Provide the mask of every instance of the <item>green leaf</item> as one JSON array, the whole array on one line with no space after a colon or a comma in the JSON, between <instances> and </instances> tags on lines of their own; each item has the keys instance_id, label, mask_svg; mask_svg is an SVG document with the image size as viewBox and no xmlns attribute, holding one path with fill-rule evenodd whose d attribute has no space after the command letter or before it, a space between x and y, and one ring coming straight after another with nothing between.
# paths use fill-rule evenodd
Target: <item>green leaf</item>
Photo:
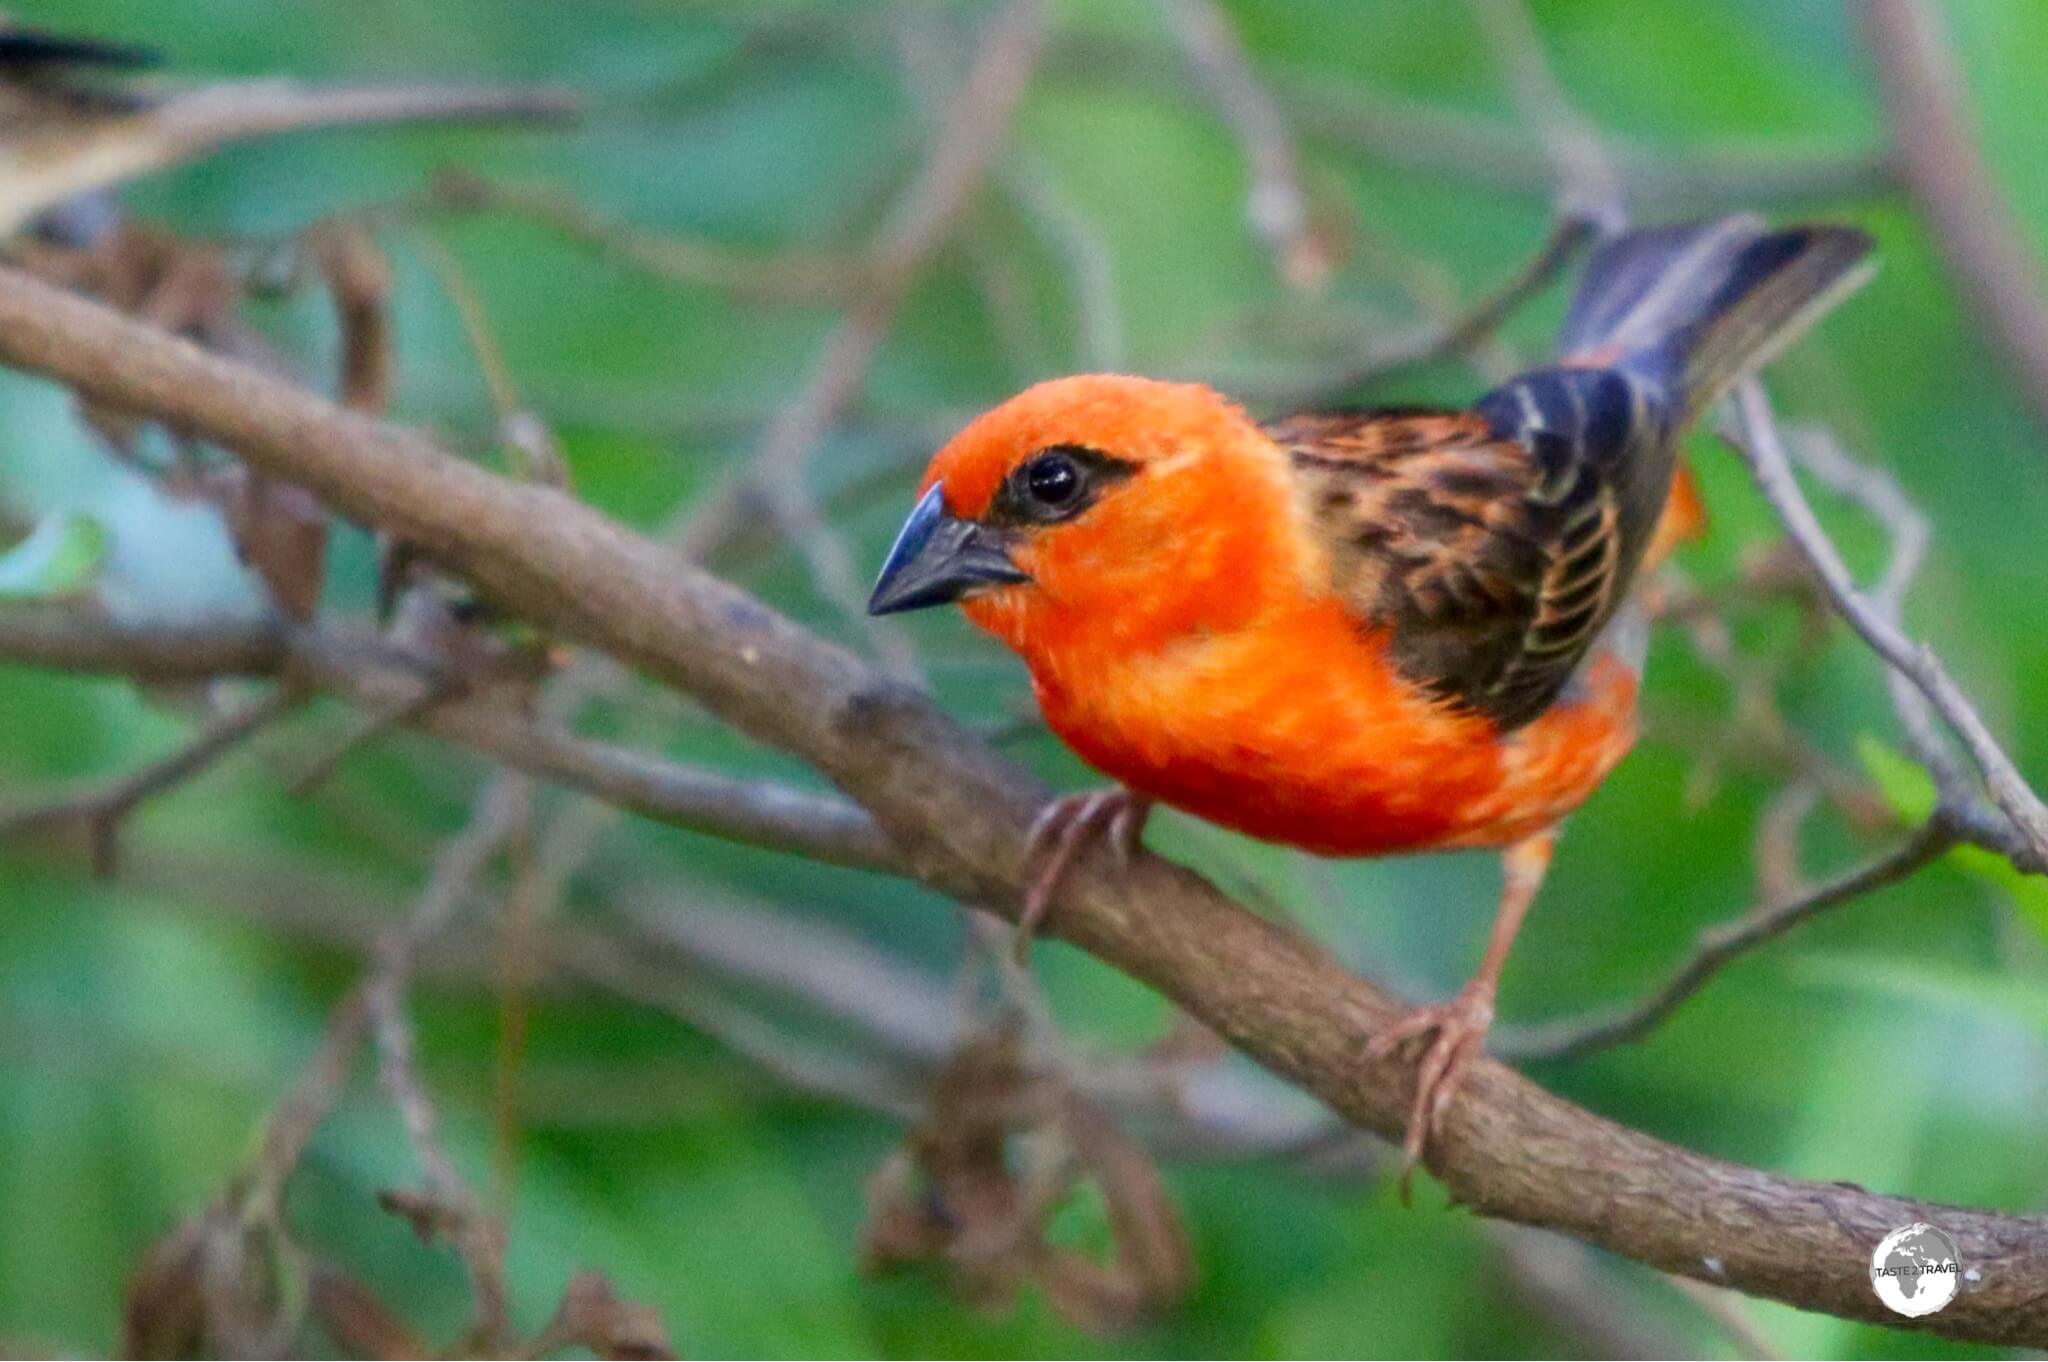
<instances>
[{"instance_id":1,"label":"green leaf","mask_svg":"<svg viewBox=\"0 0 2048 1362\"><path fill-rule=\"evenodd\" d=\"M1860 733L1856 739L1858 755L1884 798L1903 819L1910 823L1922 822L1933 813L1937 800L1937 791L1931 776L1925 769L1872 734Z\"/></svg>"},{"instance_id":2,"label":"green leaf","mask_svg":"<svg viewBox=\"0 0 2048 1362\"><path fill-rule=\"evenodd\" d=\"M99 522L87 516L66 512L43 519L28 536L0 555L0 599L42 599L70 594L89 584L106 555L107 534Z\"/></svg>"},{"instance_id":3,"label":"green leaf","mask_svg":"<svg viewBox=\"0 0 2048 1362\"><path fill-rule=\"evenodd\" d=\"M1937 795L1931 776L1920 766L1870 734L1860 734L1857 739L1858 754L1889 804L1909 821L1920 822L1933 813ZM2048 877L2022 873L2005 858L1978 846L1959 846L1946 858L1950 863L2008 896L2021 917L2043 935L2048 937Z\"/></svg>"}]
</instances>

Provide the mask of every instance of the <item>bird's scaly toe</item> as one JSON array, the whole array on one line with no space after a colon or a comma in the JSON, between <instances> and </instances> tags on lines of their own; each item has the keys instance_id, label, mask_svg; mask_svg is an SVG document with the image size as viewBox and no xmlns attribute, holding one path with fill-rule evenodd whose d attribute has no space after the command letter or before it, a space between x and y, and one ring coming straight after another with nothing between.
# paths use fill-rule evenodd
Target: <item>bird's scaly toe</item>
<instances>
[{"instance_id":1,"label":"bird's scaly toe","mask_svg":"<svg viewBox=\"0 0 2048 1362\"><path fill-rule=\"evenodd\" d=\"M1402 1197L1407 1200L1414 1167L1423 1160L1430 1141L1441 1134L1446 1111L1463 1082L1471 1061L1481 1053L1494 1015L1492 990L1468 987L1448 1003L1417 1008L1376 1036L1367 1048L1373 1059L1386 1059L1416 1041L1432 1036L1420 1057L1413 1101L1403 1143Z\"/></svg>"},{"instance_id":2,"label":"bird's scaly toe","mask_svg":"<svg viewBox=\"0 0 2048 1362\"><path fill-rule=\"evenodd\" d=\"M1060 797L1047 805L1033 822L1024 859L1026 888L1014 939L1016 956L1021 963L1027 956L1032 939L1049 911L1053 897L1074 858L1090 836L1105 836L1120 863L1127 864L1140 848L1144 825L1152 803L1120 787Z\"/></svg>"}]
</instances>

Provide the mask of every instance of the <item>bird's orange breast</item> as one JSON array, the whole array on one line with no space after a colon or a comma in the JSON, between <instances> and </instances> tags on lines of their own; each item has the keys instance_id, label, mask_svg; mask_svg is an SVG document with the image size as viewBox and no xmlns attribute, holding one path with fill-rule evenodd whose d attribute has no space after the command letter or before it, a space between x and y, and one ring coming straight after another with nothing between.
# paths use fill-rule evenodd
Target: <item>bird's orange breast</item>
<instances>
[{"instance_id":1,"label":"bird's orange breast","mask_svg":"<svg viewBox=\"0 0 2048 1362\"><path fill-rule=\"evenodd\" d=\"M1188 638L1146 655L1109 652L1034 659L1032 676L1049 726L1091 765L1143 795L1246 834L1327 855L1366 856L1440 848L1506 845L1554 825L1588 796L1633 744L1636 681L1613 656L1596 656L1576 694L1534 721L1505 735L1482 717L1450 710L1393 671L1382 643L1330 601L1304 601L1299 608L1267 616L1252 627Z\"/></svg>"}]
</instances>

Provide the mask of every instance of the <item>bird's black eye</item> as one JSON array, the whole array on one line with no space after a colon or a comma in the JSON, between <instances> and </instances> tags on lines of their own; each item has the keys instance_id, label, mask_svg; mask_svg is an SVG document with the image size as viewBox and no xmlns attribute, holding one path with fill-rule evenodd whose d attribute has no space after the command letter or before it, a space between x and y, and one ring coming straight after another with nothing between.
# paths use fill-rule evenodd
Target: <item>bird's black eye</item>
<instances>
[{"instance_id":1,"label":"bird's black eye","mask_svg":"<svg viewBox=\"0 0 2048 1362\"><path fill-rule=\"evenodd\" d=\"M1047 453L1033 459L1025 468L1025 484L1030 496L1034 501L1047 508L1061 508L1073 501L1080 493L1083 479L1081 471L1074 459L1063 453Z\"/></svg>"},{"instance_id":2,"label":"bird's black eye","mask_svg":"<svg viewBox=\"0 0 2048 1362\"><path fill-rule=\"evenodd\" d=\"M1076 444L1042 447L1010 471L983 518L989 524L1022 528L1063 523L1086 513L1107 488L1134 474L1137 465Z\"/></svg>"}]
</instances>

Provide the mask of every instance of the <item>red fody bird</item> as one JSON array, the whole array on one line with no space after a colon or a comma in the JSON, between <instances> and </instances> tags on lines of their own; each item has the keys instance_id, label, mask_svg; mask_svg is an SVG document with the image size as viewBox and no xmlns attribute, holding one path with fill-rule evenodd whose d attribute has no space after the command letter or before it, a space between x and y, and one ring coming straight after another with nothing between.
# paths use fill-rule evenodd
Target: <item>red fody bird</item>
<instances>
[{"instance_id":1,"label":"red fody bird","mask_svg":"<svg viewBox=\"0 0 2048 1362\"><path fill-rule=\"evenodd\" d=\"M1478 847L1503 848L1504 890L1480 970L1448 1004L1417 1009L1373 1041L1375 1055L1425 1040L1405 1148L1413 1165L1491 1026L1498 976L1547 867L1557 830L1630 749L1647 623L1631 590L1702 517L1679 461L1679 437L1702 411L1783 348L1865 277L1869 238L1845 226L1767 227L1748 215L1621 234L1594 252L1561 332L1558 362L1516 377L1465 408L1305 412L1260 423L1210 388L1106 374L1046 381L975 419L937 454L869 603L876 614L953 602L1025 659L1048 726L1117 788L1055 801L1033 829L1022 931L1042 918L1070 857L1092 835L1132 853L1155 801L1258 838L1333 857Z\"/></svg>"}]
</instances>

